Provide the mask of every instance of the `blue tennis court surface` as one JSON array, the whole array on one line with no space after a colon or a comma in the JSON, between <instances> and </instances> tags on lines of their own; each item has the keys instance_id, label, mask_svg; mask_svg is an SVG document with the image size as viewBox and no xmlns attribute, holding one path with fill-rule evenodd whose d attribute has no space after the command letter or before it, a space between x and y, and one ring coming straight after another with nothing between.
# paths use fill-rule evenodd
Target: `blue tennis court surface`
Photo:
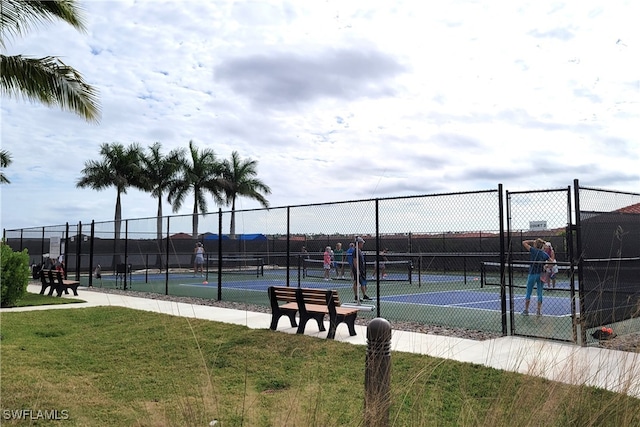
<instances>
[{"instance_id":1,"label":"blue tennis court surface","mask_svg":"<svg viewBox=\"0 0 640 427\"><path fill-rule=\"evenodd\" d=\"M430 305L444 307L450 307L479 309L495 311L501 311L501 302L500 295L496 293L492 293L469 291L444 291L442 292L436 292L412 294L381 296L381 301L408 304ZM543 299L543 314L551 316L563 317L571 315L571 305L570 298L566 297L545 296ZM520 296L514 297L514 311L520 312L524 309L525 301L524 296ZM537 301L534 293L531 300L530 311L535 312Z\"/></svg>"},{"instance_id":2,"label":"blue tennis court surface","mask_svg":"<svg viewBox=\"0 0 640 427\"><path fill-rule=\"evenodd\" d=\"M446 274L440 274L424 273L419 276L413 273L412 280L416 282L420 279L424 284L424 282L428 283L455 282L476 281L480 281L480 276L474 275L470 275L466 276L462 275Z\"/></svg>"}]
</instances>

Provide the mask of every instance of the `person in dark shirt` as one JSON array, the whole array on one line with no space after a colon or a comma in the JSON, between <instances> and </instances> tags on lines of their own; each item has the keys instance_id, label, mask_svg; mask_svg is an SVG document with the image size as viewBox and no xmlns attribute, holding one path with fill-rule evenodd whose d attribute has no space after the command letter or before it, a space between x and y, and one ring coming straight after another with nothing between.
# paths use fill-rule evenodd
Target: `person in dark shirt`
<instances>
[{"instance_id":1,"label":"person in dark shirt","mask_svg":"<svg viewBox=\"0 0 640 427\"><path fill-rule=\"evenodd\" d=\"M357 237L353 259L352 271L354 280L353 287L355 302L359 302L358 285L359 284L363 295L362 300L367 300L372 299L366 295L366 288L367 284L366 275L366 264L364 251L362 249L365 242L361 237Z\"/></svg>"}]
</instances>

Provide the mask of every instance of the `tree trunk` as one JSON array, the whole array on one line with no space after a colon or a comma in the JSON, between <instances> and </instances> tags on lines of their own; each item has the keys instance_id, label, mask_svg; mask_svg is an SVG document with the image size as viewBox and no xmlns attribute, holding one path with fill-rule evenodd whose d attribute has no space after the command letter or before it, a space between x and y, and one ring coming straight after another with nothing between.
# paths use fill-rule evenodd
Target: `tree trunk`
<instances>
[{"instance_id":1,"label":"tree trunk","mask_svg":"<svg viewBox=\"0 0 640 427\"><path fill-rule=\"evenodd\" d=\"M198 240L198 210L197 197L194 202L193 216L192 219L192 236L194 240Z\"/></svg>"},{"instance_id":2,"label":"tree trunk","mask_svg":"<svg viewBox=\"0 0 640 427\"><path fill-rule=\"evenodd\" d=\"M230 239L235 239L236 237L235 228L235 197L233 197L232 200L231 212L230 227Z\"/></svg>"},{"instance_id":3,"label":"tree trunk","mask_svg":"<svg viewBox=\"0 0 640 427\"><path fill-rule=\"evenodd\" d=\"M122 263L121 257L119 240L120 242L121 222L121 189L117 187L117 194L115 211L114 224L114 243L113 266L112 266L114 272L118 263Z\"/></svg>"},{"instance_id":4,"label":"tree trunk","mask_svg":"<svg viewBox=\"0 0 640 427\"><path fill-rule=\"evenodd\" d=\"M158 197L157 220L157 239L158 253L156 256L155 266L162 272L163 253L162 236L162 194L160 193Z\"/></svg>"}]
</instances>

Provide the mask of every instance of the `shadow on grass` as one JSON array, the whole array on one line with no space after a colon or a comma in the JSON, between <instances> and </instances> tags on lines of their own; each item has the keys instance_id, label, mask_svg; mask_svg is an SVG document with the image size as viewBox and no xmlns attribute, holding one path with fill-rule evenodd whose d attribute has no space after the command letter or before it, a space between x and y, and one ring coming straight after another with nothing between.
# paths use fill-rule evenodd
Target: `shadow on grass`
<instances>
[{"instance_id":1,"label":"shadow on grass","mask_svg":"<svg viewBox=\"0 0 640 427\"><path fill-rule=\"evenodd\" d=\"M7 307L1 307L3 308L26 307L54 305L67 304L82 303L87 301L75 298L63 298L55 296L42 295L29 292L27 292L22 299L16 302L15 306Z\"/></svg>"}]
</instances>

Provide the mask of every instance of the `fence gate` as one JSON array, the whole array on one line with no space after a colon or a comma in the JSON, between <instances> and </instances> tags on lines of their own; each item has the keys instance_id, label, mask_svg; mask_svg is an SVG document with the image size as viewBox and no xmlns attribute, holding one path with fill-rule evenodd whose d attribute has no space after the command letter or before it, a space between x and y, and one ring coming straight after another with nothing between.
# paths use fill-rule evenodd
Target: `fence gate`
<instances>
[{"instance_id":1,"label":"fence gate","mask_svg":"<svg viewBox=\"0 0 640 427\"><path fill-rule=\"evenodd\" d=\"M571 187L537 191L506 192L507 205L506 266L507 307L509 322L509 329L513 335L543 338L564 341L577 342L576 324L578 301L573 263L574 233L571 216ZM531 262L529 253L523 245L523 241L538 238L550 243L555 254L556 264L543 264L541 277L543 287L539 290L540 281L527 291L529 270L535 263ZM524 313L528 293L530 302L527 316Z\"/></svg>"}]
</instances>

